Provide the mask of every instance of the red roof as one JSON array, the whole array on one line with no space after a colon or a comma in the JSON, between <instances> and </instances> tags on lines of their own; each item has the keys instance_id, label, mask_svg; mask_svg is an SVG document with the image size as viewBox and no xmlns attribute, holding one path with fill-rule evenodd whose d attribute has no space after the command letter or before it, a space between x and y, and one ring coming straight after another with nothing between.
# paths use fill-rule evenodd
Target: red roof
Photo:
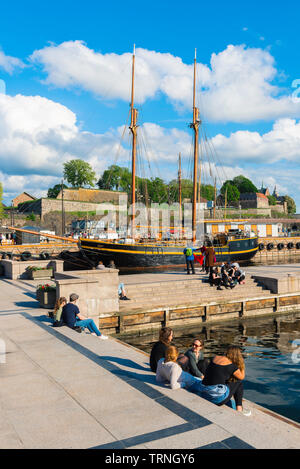
<instances>
[{"instance_id":1,"label":"red roof","mask_svg":"<svg viewBox=\"0 0 300 469\"><path fill-rule=\"evenodd\" d=\"M268 199L268 197L261 193L256 193L257 197L265 199L269 200Z\"/></svg>"}]
</instances>

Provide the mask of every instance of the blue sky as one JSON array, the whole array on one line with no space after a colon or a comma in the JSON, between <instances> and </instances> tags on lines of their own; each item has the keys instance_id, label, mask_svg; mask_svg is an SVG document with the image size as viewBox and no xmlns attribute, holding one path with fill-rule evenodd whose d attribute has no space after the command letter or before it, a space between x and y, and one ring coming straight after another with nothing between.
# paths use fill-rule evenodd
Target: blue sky
<instances>
[{"instance_id":1,"label":"blue sky","mask_svg":"<svg viewBox=\"0 0 300 469\"><path fill-rule=\"evenodd\" d=\"M198 101L207 132L224 170L215 170L216 159L211 162L214 171L222 178L245 174L259 186L262 181L272 189L276 185L282 195L289 193L296 201L299 209L300 105L297 99L292 99L292 82L300 77L298 23L300 8L294 1L286 1L283 8L278 2L262 1L243 2L231 1L189 5L178 1L140 2L134 5L118 0L112 3L99 1L62 1L40 2L34 1L7 3L1 6L0 27L0 78L6 83L6 95L0 95L0 178L4 187L4 202L8 204L15 195L24 190L37 196L46 195L47 189L61 179L63 162L80 157L90 162L98 175L119 156L117 163L128 166L128 135L121 141L120 136L128 114L130 65L130 55L135 42L137 49L137 106L140 110L141 132L150 150L151 175L158 175L167 180L176 177L177 153L182 152L186 177L190 167L191 134L187 124L191 121L191 84L194 49L197 48L198 69L197 73Z\"/></svg>"}]
</instances>

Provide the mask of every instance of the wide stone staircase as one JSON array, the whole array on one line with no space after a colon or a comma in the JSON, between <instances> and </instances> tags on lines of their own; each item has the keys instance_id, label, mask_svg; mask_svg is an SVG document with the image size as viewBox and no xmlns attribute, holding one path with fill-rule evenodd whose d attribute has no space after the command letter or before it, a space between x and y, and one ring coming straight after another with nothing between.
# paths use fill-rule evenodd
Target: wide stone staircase
<instances>
[{"instance_id":1,"label":"wide stone staircase","mask_svg":"<svg viewBox=\"0 0 300 469\"><path fill-rule=\"evenodd\" d=\"M211 287L208 282L207 276L195 274L195 276L191 275L184 280L150 282L131 284L125 285L127 297L131 300L119 302L121 312L139 310L148 310L160 307L191 305L204 304L212 302L221 302L241 299L265 297L271 295L271 292L264 287L258 284L251 277L247 277L245 285L238 285L233 289L226 289L222 286L223 291L219 291L216 287Z\"/></svg>"}]
</instances>

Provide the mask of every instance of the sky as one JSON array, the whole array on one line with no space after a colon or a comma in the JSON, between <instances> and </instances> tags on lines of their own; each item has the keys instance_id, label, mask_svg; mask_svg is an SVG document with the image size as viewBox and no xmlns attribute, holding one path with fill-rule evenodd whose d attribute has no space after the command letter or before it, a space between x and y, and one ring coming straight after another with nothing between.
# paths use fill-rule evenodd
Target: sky
<instances>
[{"instance_id":1,"label":"sky","mask_svg":"<svg viewBox=\"0 0 300 469\"><path fill-rule=\"evenodd\" d=\"M262 184L273 192L275 185L280 195L291 195L300 211L300 85L298 20L300 8L294 1L286 0L283 7L279 2L263 1L226 1L184 3L177 0L143 1L133 4L117 0L113 2L66 0L16 2L1 4L0 27L0 181L3 185L5 205L10 205L13 198L24 190L37 197L46 196L48 189L62 180L64 162L79 158L89 162L99 178L105 169L112 164L130 167L130 134L128 128L132 50L136 44L135 105L139 112L139 176L162 177L166 182L177 177L178 154L182 154L183 176L189 178L191 171L192 132L189 126L192 116L193 59L197 48L197 103L203 124L201 151L203 162L203 181L211 184L216 176L218 188L226 180L241 174L249 178L260 188Z\"/></svg>"}]
</instances>

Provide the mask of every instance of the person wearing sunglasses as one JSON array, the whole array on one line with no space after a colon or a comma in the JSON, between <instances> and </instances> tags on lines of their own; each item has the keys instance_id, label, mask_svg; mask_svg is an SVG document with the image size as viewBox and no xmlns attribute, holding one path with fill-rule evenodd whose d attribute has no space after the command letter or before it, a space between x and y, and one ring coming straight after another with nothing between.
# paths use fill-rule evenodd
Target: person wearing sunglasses
<instances>
[{"instance_id":1,"label":"person wearing sunglasses","mask_svg":"<svg viewBox=\"0 0 300 469\"><path fill-rule=\"evenodd\" d=\"M206 369L209 364L209 360L204 358L204 341L201 339L194 339L192 346L184 355L189 358L189 372L194 376L203 379L205 374Z\"/></svg>"}]
</instances>

